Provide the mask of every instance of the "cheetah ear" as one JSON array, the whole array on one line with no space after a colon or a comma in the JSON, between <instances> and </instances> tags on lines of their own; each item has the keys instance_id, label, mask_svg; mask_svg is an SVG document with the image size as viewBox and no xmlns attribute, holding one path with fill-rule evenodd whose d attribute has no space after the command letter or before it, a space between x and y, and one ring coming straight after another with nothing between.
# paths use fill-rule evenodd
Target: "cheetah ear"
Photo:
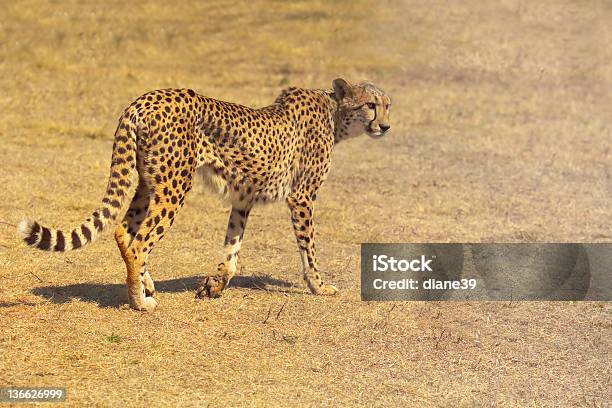
<instances>
[{"instance_id":1,"label":"cheetah ear","mask_svg":"<svg viewBox=\"0 0 612 408\"><path fill-rule=\"evenodd\" d=\"M351 86L347 81L342 78L336 78L332 83L333 88L336 100L340 101L350 94L351 90Z\"/></svg>"}]
</instances>

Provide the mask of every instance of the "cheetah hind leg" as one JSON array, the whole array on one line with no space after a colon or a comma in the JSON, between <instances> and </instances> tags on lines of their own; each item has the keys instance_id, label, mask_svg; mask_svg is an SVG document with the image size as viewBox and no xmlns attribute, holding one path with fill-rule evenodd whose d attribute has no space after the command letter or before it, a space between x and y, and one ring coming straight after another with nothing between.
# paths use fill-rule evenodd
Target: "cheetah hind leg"
<instances>
[{"instance_id":1,"label":"cheetah hind leg","mask_svg":"<svg viewBox=\"0 0 612 408\"><path fill-rule=\"evenodd\" d=\"M137 190L130 206L123 220L117 228L115 232L115 238L121 254L127 266L130 261L130 254L128 254L128 248L132 242L144 219L148 206L149 199L147 192L147 187L141 182ZM147 301L146 298L152 298L155 294L155 289L154 282L146 266L144 264L142 278L142 284L144 288L145 305L147 303L153 305L153 302Z\"/></svg>"},{"instance_id":2,"label":"cheetah hind leg","mask_svg":"<svg viewBox=\"0 0 612 408\"><path fill-rule=\"evenodd\" d=\"M153 297L147 295L147 288L150 276L147 279L146 261L154 246L162 239L166 232L172 225L176 215L182 206L184 196L191 187L190 183L181 193L173 192L164 185L160 184L154 187L153 193L149 195L150 199L148 210L138 230L132 232L136 234L126 251L127 258L126 263L128 271L127 281L130 306L138 310L152 311L157 304ZM160 199L156 202L155 198L164 197L173 197L166 200ZM148 291L154 291L151 284ZM176 198L179 193L182 198Z\"/></svg>"},{"instance_id":3,"label":"cheetah hind leg","mask_svg":"<svg viewBox=\"0 0 612 408\"><path fill-rule=\"evenodd\" d=\"M128 272L127 276L128 296L129 302L131 307L137 310L148 311L152 311L157 307L157 302L153 297L155 290L154 284L152 279L144 264L141 264L129 247L131 236L125 227L125 223L121 223L115 230L115 238Z\"/></svg>"}]
</instances>

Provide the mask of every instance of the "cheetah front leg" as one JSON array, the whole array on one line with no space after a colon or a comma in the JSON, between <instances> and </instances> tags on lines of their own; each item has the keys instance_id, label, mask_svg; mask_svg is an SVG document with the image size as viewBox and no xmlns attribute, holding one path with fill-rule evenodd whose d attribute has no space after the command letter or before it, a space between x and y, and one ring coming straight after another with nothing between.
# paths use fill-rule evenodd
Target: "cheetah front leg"
<instances>
[{"instance_id":1,"label":"cheetah front leg","mask_svg":"<svg viewBox=\"0 0 612 408\"><path fill-rule=\"evenodd\" d=\"M313 219L314 201L308 197L301 195L293 195L288 198L287 202L290 209L292 222L302 262L303 270L303 277L311 293L318 295L333 295L337 293L339 289L332 285L324 283L318 270L315 245L314 240L314 228Z\"/></svg>"},{"instance_id":2,"label":"cheetah front leg","mask_svg":"<svg viewBox=\"0 0 612 408\"><path fill-rule=\"evenodd\" d=\"M230 214L224 245L225 258L218 266L216 274L204 277L200 286L196 292L196 296L200 298L206 297L215 298L221 296L222 291L226 288L237 270L238 254L240 250L243 237L244 231L249 213L249 209L240 209L233 207Z\"/></svg>"}]
</instances>

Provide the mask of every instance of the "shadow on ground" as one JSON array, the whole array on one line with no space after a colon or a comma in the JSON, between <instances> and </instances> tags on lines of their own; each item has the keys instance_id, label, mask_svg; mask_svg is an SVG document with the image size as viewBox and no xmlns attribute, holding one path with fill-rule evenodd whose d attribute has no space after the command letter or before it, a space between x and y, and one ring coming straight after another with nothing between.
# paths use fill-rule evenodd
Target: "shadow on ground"
<instances>
[{"instance_id":1,"label":"shadow on ground","mask_svg":"<svg viewBox=\"0 0 612 408\"><path fill-rule=\"evenodd\" d=\"M43 297L57 304L67 303L74 299L79 299L86 302L95 302L101 307L119 307L127 302L126 284L85 283L72 285L39 287L32 289L33 294ZM267 276L235 276L231 282L229 288L242 288L260 290L267 290L268 285L284 287L292 287L292 283ZM201 276L186 277L160 281L154 281L157 292L168 292L172 293L194 291L202 278ZM0 303L0 307L16 306L16 304Z\"/></svg>"}]
</instances>

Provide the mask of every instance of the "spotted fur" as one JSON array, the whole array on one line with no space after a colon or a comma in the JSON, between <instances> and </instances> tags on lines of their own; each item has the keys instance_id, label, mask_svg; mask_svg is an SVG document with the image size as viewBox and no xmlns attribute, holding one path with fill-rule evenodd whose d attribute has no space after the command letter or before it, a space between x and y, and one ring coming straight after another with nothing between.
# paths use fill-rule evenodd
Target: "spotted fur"
<instances>
[{"instance_id":1,"label":"spotted fur","mask_svg":"<svg viewBox=\"0 0 612 408\"><path fill-rule=\"evenodd\" d=\"M19 227L22 238L29 245L42 250L59 252L81 248L94 240L106 227L121 220L115 230L115 238L127 268L127 283L130 306L139 310L153 310L156 305L154 284L146 266L148 255L173 223L198 172L207 185L232 205L224 246L225 255L216 272L205 277L196 292L199 297L218 297L236 272L238 256L250 210L258 203L286 201L291 211L291 217L303 265L303 275L309 289L314 294L329 295L337 293L335 286L324 283L318 268L315 248L313 214L317 191L325 179L330 167L332 149L340 141L365 133L374 138L381 137L389 128L390 98L372 83L350 84L341 78L333 81L333 91L292 88L283 91L272 105L258 109L213 99L197 94L192 89L169 89L152 91L138 98L123 112L116 130L109 181L101 204L84 223L69 231L54 230L34 221L23 221Z\"/></svg>"}]
</instances>

